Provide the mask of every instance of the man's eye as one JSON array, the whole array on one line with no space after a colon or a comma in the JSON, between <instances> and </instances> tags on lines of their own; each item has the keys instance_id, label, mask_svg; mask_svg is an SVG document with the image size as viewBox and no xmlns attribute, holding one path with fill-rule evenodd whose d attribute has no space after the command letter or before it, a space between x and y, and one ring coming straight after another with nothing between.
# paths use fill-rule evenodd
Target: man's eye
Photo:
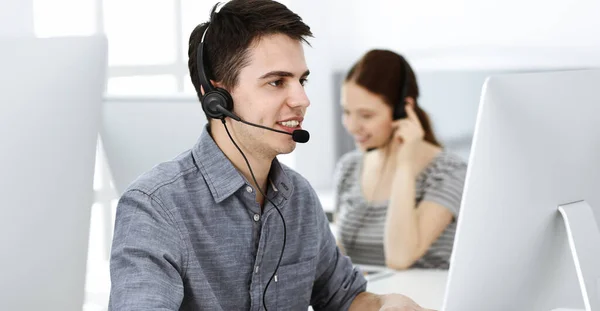
<instances>
[{"instance_id":1,"label":"man's eye","mask_svg":"<svg viewBox=\"0 0 600 311\"><path fill-rule=\"evenodd\" d=\"M269 85L276 87L278 87L282 85L283 84L283 80L275 80L277 81L269 82Z\"/></svg>"},{"instance_id":2,"label":"man's eye","mask_svg":"<svg viewBox=\"0 0 600 311\"><path fill-rule=\"evenodd\" d=\"M305 87L306 83L308 83L308 79L304 78L305 79L300 79L300 82L303 87L304 85Z\"/></svg>"}]
</instances>

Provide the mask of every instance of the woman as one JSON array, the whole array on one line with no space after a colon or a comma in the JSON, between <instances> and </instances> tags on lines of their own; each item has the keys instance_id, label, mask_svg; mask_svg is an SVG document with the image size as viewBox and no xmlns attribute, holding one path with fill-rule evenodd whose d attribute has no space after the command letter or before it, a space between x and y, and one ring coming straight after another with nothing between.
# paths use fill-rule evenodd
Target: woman
<instances>
[{"instance_id":1,"label":"woman","mask_svg":"<svg viewBox=\"0 0 600 311\"><path fill-rule=\"evenodd\" d=\"M343 155L337 165L335 174L336 192L336 220L338 227L338 243L343 251L357 264L384 265L394 269L421 268L448 269L467 165L457 156L442 148L435 136L427 114L418 105L419 90L414 73L402 56L388 50L372 50L363 56L349 71L342 88L343 124L356 141L358 149Z\"/></svg>"}]
</instances>

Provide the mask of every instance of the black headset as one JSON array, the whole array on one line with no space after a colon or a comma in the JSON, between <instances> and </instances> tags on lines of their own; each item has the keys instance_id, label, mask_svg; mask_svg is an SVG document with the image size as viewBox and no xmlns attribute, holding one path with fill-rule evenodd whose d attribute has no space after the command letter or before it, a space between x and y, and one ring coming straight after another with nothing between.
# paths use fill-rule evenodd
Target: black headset
<instances>
[{"instance_id":1,"label":"black headset","mask_svg":"<svg viewBox=\"0 0 600 311\"><path fill-rule=\"evenodd\" d=\"M409 77L409 66L407 62L404 57L400 56L402 63L404 74L404 80L401 87L399 100L393 108L393 120L403 119L407 117L406 109L405 109L407 93L408 93Z\"/></svg>"},{"instance_id":2,"label":"black headset","mask_svg":"<svg viewBox=\"0 0 600 311\"><path fill-rule=\"evenodd\" d=\"M213 86L206 74L206 71L204 65L204 40L210 25L207 25L198 48L197 55L197 68L199 81L204 91L204 94L201 98L202 109L208 117L216 119L224 119L227 115L218 107L222 107L229 112L233 111L233 98L227 90Z\"/></svg>"}]
</instances>

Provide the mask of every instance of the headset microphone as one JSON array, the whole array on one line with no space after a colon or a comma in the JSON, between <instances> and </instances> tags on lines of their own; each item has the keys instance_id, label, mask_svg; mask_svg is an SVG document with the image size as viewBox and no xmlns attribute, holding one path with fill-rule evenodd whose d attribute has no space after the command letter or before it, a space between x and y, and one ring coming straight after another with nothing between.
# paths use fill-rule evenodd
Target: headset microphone
<instances>
[{"instance_id":1,"label":"headset microphone","mask_svg":"<svg viewBox=\"0 0 600 311\"><path fill-rule=\"evenodd\" d=\"M309 141L310 135L308 131L304 130L295 130L291 133L263 126L256 124L243 120L238 116L234 113L217 104L213 106L214 109L222 113L222 114L242 123L256 127L273 131L279 133L290 135L295 142L301 143L305 143Z\"/></svg>"},{"instance_id":2,"label":"headset microphone","mask_svg":"<svg viewBox=\"0 0 600 311\"><path fill-rule=\"evenodd\" d=\"M309 141L310 136L308 131L304 130L295 130L292 134L292 139L296 142L301 143L305 143Z\"/></svg>"}]
</instances>

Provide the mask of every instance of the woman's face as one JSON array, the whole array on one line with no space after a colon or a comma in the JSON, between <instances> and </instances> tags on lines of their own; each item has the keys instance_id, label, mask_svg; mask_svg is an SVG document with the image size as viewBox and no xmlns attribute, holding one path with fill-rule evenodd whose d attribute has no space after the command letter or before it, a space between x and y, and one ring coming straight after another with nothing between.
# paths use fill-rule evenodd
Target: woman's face
<instances>
[{"instance_id":1,"label":"woman's face","mask_svg":"<svg viewBox=\"0 0 600 311\"><path fill-rule=\"evenodd\" d=\"M351 81L348 81L342 86L341 99L341 103L343 110L343 115L342 122L347 131L352 135L358 147L364 151L370 148L381 147L387 143L392 134L392 108L387 104L381 96L373 93Z\"/></svg>"}]
</instances>

